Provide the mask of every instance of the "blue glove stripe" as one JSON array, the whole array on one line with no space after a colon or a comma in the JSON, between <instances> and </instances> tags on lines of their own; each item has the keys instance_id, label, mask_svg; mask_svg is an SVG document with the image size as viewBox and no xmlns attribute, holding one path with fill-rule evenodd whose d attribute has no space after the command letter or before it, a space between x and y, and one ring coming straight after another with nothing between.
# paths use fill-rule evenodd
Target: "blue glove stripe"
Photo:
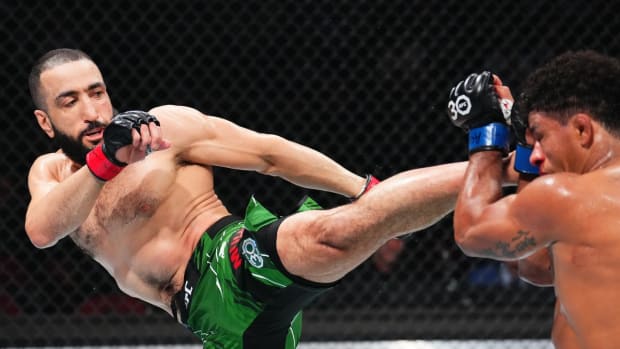
<instances>
[{"instance_id":1,"label":"blue glove stripe","mask_svg":"<svg viewBox=\"0 0 620 349\"><path fill-rule=\"evenodd\" d=\"M509 148L510 134L510 130L508 126L502 123L492 123L480 127L471 129L469 132L469 153L486 150L500 150L505 153L507 153Z\"/></svg>"},{"instance_id":2,"label":"blue glove stripe","mask_svg":"<svg viewBox=\"0 0 620 349\"><path fill-rule=\"evenodd\" d=\"M534 174L539 175L539 168L531 164L529 160L533 147L519 143L518 143L516 147L515 154L515 159L514 168L517 172L525 174Z\"/></svg>"}]
</instances>

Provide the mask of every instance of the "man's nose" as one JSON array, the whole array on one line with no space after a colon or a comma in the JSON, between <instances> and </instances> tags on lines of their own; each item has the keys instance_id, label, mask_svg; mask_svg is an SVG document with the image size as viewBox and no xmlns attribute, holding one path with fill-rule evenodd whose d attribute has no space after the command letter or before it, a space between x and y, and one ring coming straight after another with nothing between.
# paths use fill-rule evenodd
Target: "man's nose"
<instances>
[{"instance_id":1,"label":"man's nose","mask_svg":"<svg viewBox=\"0 0 620 349\"><path fill-rule=\"evenodd\" d=\"M545 159L545 157L539 142L535 142L533 146L532 152L531 152L529 160L532 165L535 166L540 169Z\"/></svg>"},{"instance_id":2,"label":"man's nose","mask_svg":"<svg viewBox=\"0 0 620 349\"><path fill-rule=\"evenodd\" d=\"M91 100L87 98L83 106L82 114L85 121L96 121L98 118L98 113L97 109L95 105Z\"/></svg>"}]
</instances>

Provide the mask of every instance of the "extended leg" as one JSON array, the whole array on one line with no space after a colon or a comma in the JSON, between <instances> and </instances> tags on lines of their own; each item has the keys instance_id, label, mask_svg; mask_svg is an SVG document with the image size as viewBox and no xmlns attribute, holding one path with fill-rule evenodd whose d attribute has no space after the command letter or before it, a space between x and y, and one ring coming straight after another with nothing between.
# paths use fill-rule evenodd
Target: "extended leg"
<instances>
[{"instance_id":1,"label":"extended leg","mask_svg":"<svg viewBox=\"0 0 620 349\"><path fill-rule=\"evenodd\" d=\"M289 272L314 282L332 282L341 278L369 257L372 253L389 239L407 233L421 230L435 223L453 210L467 163L463 162L406 171L391 177L380 183L354 203L327 210L303 212L284 219L278 231L277 249L283 264Z\"/></svg>"}]
</instances>

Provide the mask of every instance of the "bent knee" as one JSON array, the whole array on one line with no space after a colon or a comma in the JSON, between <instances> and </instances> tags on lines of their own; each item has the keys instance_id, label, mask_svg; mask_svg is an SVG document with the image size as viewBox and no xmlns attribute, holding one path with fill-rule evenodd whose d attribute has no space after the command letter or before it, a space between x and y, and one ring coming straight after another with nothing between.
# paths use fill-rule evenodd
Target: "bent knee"
<instances>
[{"instance_id":1,"label":"bent knee","mask_svg":"<svg viewBox=\"0 0 620 349\"><path fill-rule=\"evenodd\" d=\"M292 222L291 228L298 234L298 239L305 242L310 246L316 248L336 251L345 251L359 244L362 235L365 218L361 217L353 218L349 211L349 205L330 210L309 212L308 215L301 217L298 221Z\"/></svg>"},{"instance_id":2,"label":"bent knee","mask_svg":"<svg viewBox=\"0 0 620 349\"><path fill-rule=\"evenodd\" d=\"M338 268L339 261L345 260L350 253L351 244L350 239L343 239L339 224L333 224L331 218L322 211L314 211L300 213L285 219L280 226L276 243L277 252L284 267L292 274L317 282L330 282L342 276L342 272ZM326 279L322 276L330 276Z\"/></svg>"}]
</instances>

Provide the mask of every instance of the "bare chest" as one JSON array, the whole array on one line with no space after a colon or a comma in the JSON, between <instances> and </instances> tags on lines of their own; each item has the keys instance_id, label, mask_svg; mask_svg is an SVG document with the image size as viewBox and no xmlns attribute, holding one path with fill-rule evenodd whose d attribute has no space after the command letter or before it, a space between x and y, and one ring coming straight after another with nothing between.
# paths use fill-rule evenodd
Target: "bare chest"
<instances>
[{"instance_id":1,"label":"bare chest","mask_svg":"<svg viewBox=\"0 0 620 349\"><path fill-rule=\"evenodd\" d=\"M165 200L168 193L175 180L175 170L173 166L157 162L151 164L146 163L130 165L119 174L116 178L105 184L89 216L74 235L74 239L82 249L93 255L101 253L106 247L106 242L121 242L121 240L129 240L130 235L134 241L138 236L134 233L139 231L151 220ZM123 247L129 244L122 244Z\"/></svg>"}]
</instances>

